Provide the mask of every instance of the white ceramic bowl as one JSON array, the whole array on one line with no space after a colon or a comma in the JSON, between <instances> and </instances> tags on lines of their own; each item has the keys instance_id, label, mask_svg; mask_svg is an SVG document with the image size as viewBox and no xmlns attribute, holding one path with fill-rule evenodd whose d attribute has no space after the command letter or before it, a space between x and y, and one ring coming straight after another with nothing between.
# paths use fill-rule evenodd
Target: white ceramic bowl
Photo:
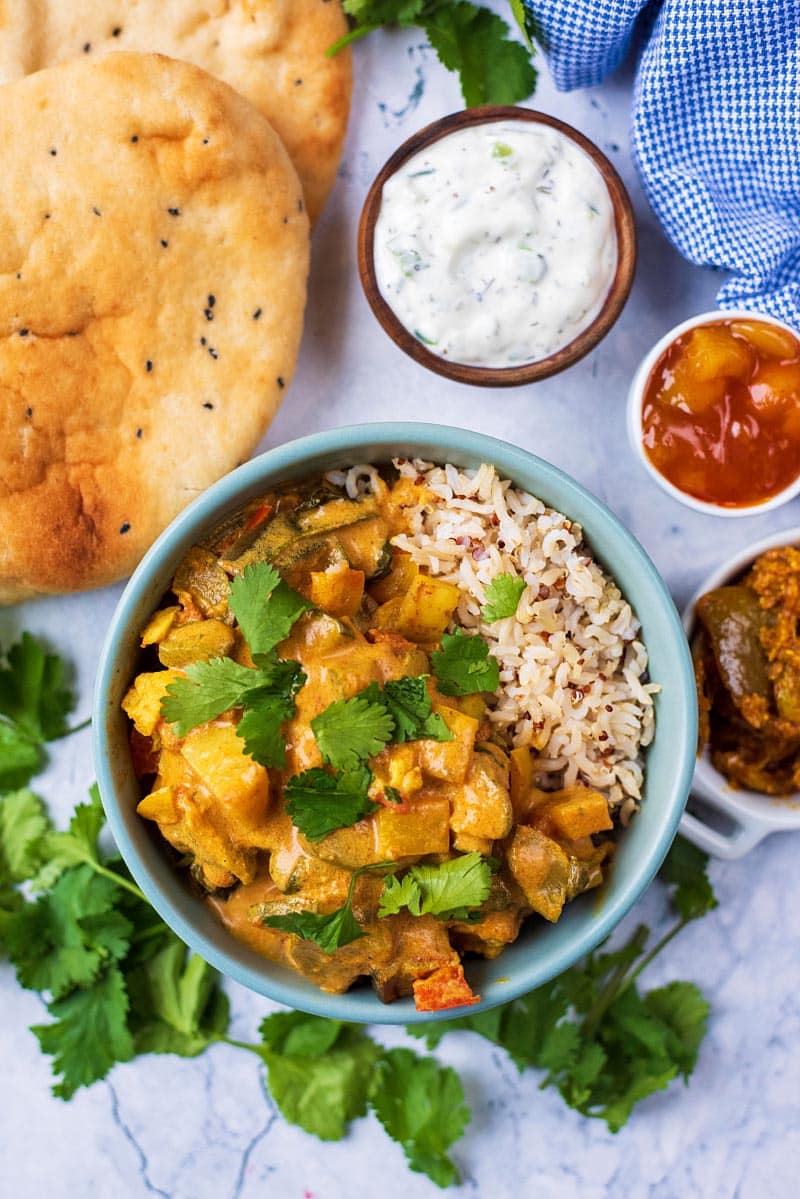
<instances>
[{"instance_id":1,"label":"white ceramic bowl","mask_svg":"<svg viewBox=\"0 0 800 1199\"><path fill-rule=\"evenodd\" d=\"M673 485L651 462L644 450L642 430L642 403L647 382L658 359L677 338L693 328L722 320L757 320L777 327L799 337L798 331L782 321L769 315L743 309L721 309L699 314L680 323L664 335L643 358L633 377L627 399L627 426L629 439L635 455L646 470L662 489L684 505L701 513L730 518L756 516L779 507L800 494L800 475L787 487L766 501L739 507L726 507L696 499Z\"/></svg>"},{"instance_id":2,"label":"white ceramic bowl","mask_svg":"<svg viewBox=\"0 0 800 1199\"><path fill-rule=\"evenodd\" d=\"M712 766L708 753L704 751L696 764L691 795L680 824L681 833L703 850L716 856L729 859L740 858L771 832L786 830L800 831L800 792L788 797L774 798L755 791L732 787L725 777ZM696 603L703 594L736 578L765 550L782 545L800 545L800 527L793 527L764 538L741 551L708 576L687 605L682 618L687 635L691 638L694 628L694 611ZM697 798L721 819L717 828L708 822L706 815L692 805L692 798Z\"/></svg>"}]
</instances>

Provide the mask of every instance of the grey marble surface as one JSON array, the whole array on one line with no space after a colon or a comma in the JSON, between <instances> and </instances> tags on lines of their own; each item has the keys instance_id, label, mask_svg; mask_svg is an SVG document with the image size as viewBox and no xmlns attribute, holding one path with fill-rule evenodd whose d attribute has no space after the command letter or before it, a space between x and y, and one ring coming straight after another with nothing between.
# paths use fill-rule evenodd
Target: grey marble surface
<instances>
[{"instance_id":1,"label":"grey marble surface","mask_svg":"<svg viewBox=\"0 0 800 1199\"><path fill-rule=\"evenodd\" d=\"M628 381L640 357L661 333L687 315L712 307L720 276L685 264L666 242L642 197L626 148L630 79L624 73L597 90L559 97L544 70L534 104L573 123L607 151L631 189L639 224L641 258L634 290L621 320L600 348L570 371L537 386L508 392L471 390L424 373L392 346L375 323L361 294L355 265L354 234L364 193L383 160L413 130L460 105L456 81L441 70L418 32L374 36L357 46L355 98L348 144L335 193L315 237L311 293L301 362L292 389L264 444L268 447L314 430L373 419L432 419L485 431L529 448L570 472L607 502L649 550L680 604L714 565L747 541L800 522L800 503L761 518L727 521L695 515L663 494L636 463L624 439L624 402ZM446 1038L439 1055L461 1072L473 1111L472 1124L455 1154L465 1181L455 1194L552 1199L685 1199L788 1199L800 1190L800 963L795 905L800 902L797 836L773 835L738 864L713 863L712 874L721 902L718 911L686 931L648 973L648 984L689 977L702 986L712 1004L710 1029L693 1081L645 1101L617 1136L567 1110L556 1095L540 1092L535 1074L519 1075L503 1054L469 1035ZM281 1121L262 1091L257 1061L225 1046L192 1061L150 1057L124 1066L68 1104L49 1097L49 1068L27 1028L44 1014L37 996L19 989L8 966L0 963L0 1195L9 1199L135 1199L152 1194L177 1199L335 1199L374 1192L386 1199L408 1199L441 1193L425 1179L407 1172L400 1149L388 1142L374 1118L359 1122L344 1143L324 1146ZM78 664L81 716L88 713L99 643L120 589L27 605L0 614L2 639L25 627L45 634ZM93 778L88 733L57 746L39 788L62 821ZM251 1039L268 1002L230 985L235 1035ZM655 887L637 908L634 920L663 921L663 896ZM403 1043L403 1032L377 1032L389 1044Z\"/></svg>"}]
</instances>

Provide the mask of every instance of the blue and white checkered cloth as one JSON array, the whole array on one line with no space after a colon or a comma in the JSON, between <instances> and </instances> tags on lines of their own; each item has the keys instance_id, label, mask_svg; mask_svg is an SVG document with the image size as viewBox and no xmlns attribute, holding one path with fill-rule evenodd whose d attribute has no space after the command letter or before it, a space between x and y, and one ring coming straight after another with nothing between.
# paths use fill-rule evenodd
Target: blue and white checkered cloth
<instances>
[{"instance_id":1,"label":"blue and white checkered cloth","mask_svg":"<svg viewBox=\"0 0 800 1199\"><path fill-rule=\"evenodd\" d=\"M770 313L800 328L800 0L525 0L538 40L546 52L557 87L563 90L596 85L634 50L639 55L632 109L632 149L649 199L670 240L691 262L719 267L732 272L716 298L722 307L738 306Z\"/></svg>"}]
</instances>

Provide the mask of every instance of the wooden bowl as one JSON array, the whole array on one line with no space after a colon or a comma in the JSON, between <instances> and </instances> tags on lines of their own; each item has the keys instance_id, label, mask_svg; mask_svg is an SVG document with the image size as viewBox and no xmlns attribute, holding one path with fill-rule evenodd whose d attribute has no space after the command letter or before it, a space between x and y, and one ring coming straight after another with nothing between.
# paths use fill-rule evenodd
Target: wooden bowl
<instances>
[{"instance_id":1,"label":"wooden bowl","mask_svg":"<svg viewBox=\"0 0 800 1199\"><path fill-rule=\"evenodd\" d=\"M465 384L494 387L515 386L536 382L567 368L587 354L608 332L622 311L632 284L637 256L635 222L629 195L615 168L597 146L571 126L547 114L517 106L484 106L450 114L415 133L392 154L374 180L365 200L358 231L358 266L364 292L372 310L391 339L415 361L438 374ZM434 354L404 326L380 292L374 266L374 232L380 209L384 184L407 160L432 143L456 131L479 124L504 121L519 120L550 126L572 140L592 159L607 186L613 206L617 241L617 269L603 306L591 323L568 344L547 357L511 367L486 367L455 362Z\"/></svg>"}]
</instances>

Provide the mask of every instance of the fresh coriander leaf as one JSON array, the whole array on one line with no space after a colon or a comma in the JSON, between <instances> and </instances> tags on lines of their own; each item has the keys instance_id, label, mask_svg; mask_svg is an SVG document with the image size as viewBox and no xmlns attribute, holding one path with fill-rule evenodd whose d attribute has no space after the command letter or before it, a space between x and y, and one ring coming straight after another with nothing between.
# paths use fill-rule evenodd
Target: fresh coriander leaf
<instances>
[{"instance_id":1,"label":"fresh coriander leaf","mask_svg":"<svg viewBox=\"0 0 800 1199\"><path fill-rule=\"evenodd\" d=\"M184 736L193 728L217 717L230 708L242 707L249 692L272 686L273 669L264 670L245 667L229 658L215 658L210 660L193 663L186 667L186 677L174 680L168 687L161 708L164 719L175 725L178 736Z\"/></svg>"},{"instance_id":2,"label":"fresh coriander leaf","mask_svg":"<svg viewBox=\"0 0 800 1199\"><path fill-rule=\"evenodd\" d=\"M343 1021L315 1016L295 1011L275 1012L263 1020L259 1030L264 1048L284 1055L312 1057L321 1055L331 1049L337 1040L344 1025Z\"/></svg>"},{"instance_id":3,"label":"fresh coriander leaf","mask_svg":"<svg viewBox=\"0 0 800 1199\"><path fill-rule=\"evenodd\" d=\"M507 1005L502 1005L488 1011L445 1020L406 1026L406 1032L410 1035L424 1040L430 1049L437 1047L444 1035L450 1032L472 1031L497 1045L501 1043L499 1039L502 1021Z\"/></svg>"},{"instance_id":4,"label":"fresh coriander leaf","mask_svg":"<svg viewBox=\"0 0 800 1199\"><path fill-rule=\"evenodd\" d=\"M63 660L57 655L48 653L37 639L25 631L20 641L9 649L6 655L6 664L0 668L0 713L8 718L32 742L48 741L62 736L67 730L66 718L73 705L73 696L65 685Z\"/></svg>"},{"instance_id":5,"label":"fresh coriander leaf","mask_svg":"<svg viewBox=\"0 0 800 1199\"><path fill-rule=\"evenodd\" d=\"M499 666L497 660L489 655L489 645L480 636L467 634L457 628L453 634L442 635L442 650L433 652L431 660L439 690L445 695L460 696L485 691L496 691L499 686Z\"/></svg>"},{"instance_id":6,"label":"fresh coriander leaf","mask_svg":"<svg viewBox=\"0 0 800 1199\"><path fill-rule=\"evenodd\" d=\"M410 1027L409 1032L419 1026L421 1032L412 1034L424 1036L430 1048L436 1046L444 1033L452 1031L470 1031L475 1032L506 1050L520 1071L528 1067L542 1068L555 1073L575 1061L580 1036L578 1025L564 1021L571 1005L557 978L519 999L477 1015L470 1014L450 1020Z\"/></svg>"},{"instance_id":7,"label":"fresh coriander leaf","mask_svg":"<svg viewBox=\"0 0 800 1199\"><path fill-rule=\"evenodd\" d=\"M557 978L506 1006L503 1014L501 1038L498 1043L502 1045L520 1070L530 1066L552 1071L565 1068L575 1059L579 1034L577 1025L563 1023L569 1008L569 1002Z\"/></svg>"},{"instance_id":8,"label":"fresh coriander leaf","mask_svg":"<svg viewBox=\"0 0 800 1199\"><path fill-rule=\"evenodd\" d=\"M675 910L686 921L699 918L717 907L718 903L707 875L708 856L685 839L679 836L675 840L658 875L666 884L676 886L671 898Z\"/></svg>"},{"instance_id":9,"label":"fresh coriander leaf","mask_svg":"<svg viewBox=\"0 0 800 1199\"><path fill-rule=\"evenodd\" d=\"M478 852L470 852L436 865L418 864L411 868L411 872L423 895L422 912L445 918L463 919L470 910L479 907L488 896L491 886L491 868Z\"/></svg>"},{"instance_id":10,"label":"fresh coriander leaf","mask_svg":"<svg viewBox=\"0 0 800 1199\"><path fill-rule=\"evenodd\" d=\"M296 827L309 841L318 841L340 828L351 826L375 810L376 806L367 795L373 777L368 768L362 767L355 770L343 772L333 775L320 768L312 768L289 779L285 787L286 809Z\"/></svg>"},{"instance_id":11,"label":"fresh coriander leaf","mask_svg":"<svg viewBox=\"0 0 800 1199\"><path fill-rule=\"evenodd\" d=\"M670 1029L661 1020L655 1012L648 1009L635 986L625 987L609 1007L597 1035L607 1048L616 1047L619 1052L615 1055L618 1062L627 1057L631 1062L640 1057L647 1057L662 1064L670 1062Z\"/></svg>"},{"instance_id":12,"label":"fresh coriander leaf","mask_svg":"<svg viewBox=\"0 0 800 1199\"><path fill-rule=\"evenodd\" d=\"M310 722L324 761L339 770L354 770L381 751L392 736L393 720L381 702L372 702L360 695L351 698L335 701Z\"/></svg>"},{"instance_id":13,"label":"fresh coriander leaf","mask_svg":"<svg viewBox=\"0 0 800 1199\"><path fill-rule=\"evenodd\" d=\"M670 1056L686 1080L691 1075L696 1064L700 1046L705 1035L710 1007L695 984L685 981L674 981L666 986L649 991L644 997L644 1005L667 1026L672 1034L670 1045Z\"/></svg>"},{"instance_id":14,"label":"fresh coriander leaf","mask_svg":"<svg viewBox=\"0 0 800 1199\"><path fill-rule=\"evenodd\" d=\"M596 1111L585 1111L584 1114L600 1117L605 1120L611 1133L616 1133L625 1125L635 1105L643 1099L661 1090L666 1089L677 1074L676 1067L670 1066L656 1072L646 1070L633 1074L626 1087Z\"/></svg>"},{"instance_id":15,"label":"fresh coriander leaf","mask_svg":"<svg viewBox=\"0 0 800 1199\"><path fill-rule=\"evenodd\" d=\"M99 864L98 838L105 821L105 816L96 782L89 790L89 802L77 805L72 816L67 832L48 831L42 839L41 846L42 866L32 881L33 888L38 891L50 889L65 869L82 864Z\"/></svg>"},{"instance_id":16,"label":"fresh coriander leaf","mask_svg":"<svg viewBox=\"0 0 800 1199\"><path fill-rule=\"evenodd\" d=\"M288 932L315 943L327 953L332 954L337 949L366 935L352 912L352 901L357 881L361 874L371 867L362 867L352 874L344 906L326 915L309 912L298 912L280 916L262 916L262 924L282 931ZM379 863L375 866L387 864Z\"/></svg>"},{"instance_id":17,"label":"fresh coriander leaf","mask_svg":"<svg viewBox=\"0 0 800 1199\"><path fill-rule=\"evenodd\" d=\"M556 1078L548 1078L546 1082L555 1084L566 1104L585 1114L592 1095L592 1089L599 1078L607 1061L606 1051L595 1041L590 1040L583 1043L579 1052L569 1071L565 1071Z\"/></svg>"},{"instance_id":18,"label":"fresh coriander leaf","mask_svg":"<svg viewBox=\"0 0 800 1199\"><path fill-rule=\"evenodd\" d=\"M115 907L118 894L117 884L109 878L96 874L90 866L79 866L63 873L51 891L24 905L5 922L4 937L8 955L16 967L19 982L26 988L51 993L56 1000L74 988L90 986L104 966L112 960L122 958L127 950L131 927L130 923Z\"/></svg>"},{"instance_id":19,"label":"fresh coriander leaf","mask_svg":"<svg viewBox=\"0 0 800 1199\"><path fill-rule=\"evenodd\" d=\"M43 1052L53 1057L53 1072L62 1078L53 1088L53 1093L60 1098L69 1099L79 1087L88 1085L104 1077L115 1063L128 1061L134 1056L134 1046L126 1022L128 1000L122 975L118 967L111 965L93 982L49 1004L48 1012L54 1019L53 1023L32 1027Z\"/></svg>"},{"instance_id":20,"label":"fresh coriander leaf","mask_svg":"<svg viewBox=\"0 0 800 1199\"><path fill-rule=\"evenodd\" d=\"M26 881L34 875L41 863L42 841L46 833L52 828L42 801L26 788L0 797L0 885Z\"/></svg>"},{"instance_id":21,"label":"fresh coriander leaf","mask_svg":"<svg viewBox=\"0 0 800 1199\"><path fill-rule=\"evenodd\" d=\"M177 937L170 936L169 943L155 955L126 975L130 1004L129 1024L137 1053L171 1053L186 1057L196 1056L222 1037L227 1030L229 1019L229 1006L227 997L220 987L218 973L201 958L189 951Z\"/></svg>"},{"instance_id":22,"label":"fresh coriander leaf","mask_svg":"<svg viewBox=\"0 0 800 1199\"><path fill-rule=\"evenodd\" d=\"M439 741L453 741L453 735L441 715L432 711L431 699L427 689L425 676L416 676L387 681L382 691L375 689L394 721L393 741L399 743L423 739L433 739Z\"/></svg>"},{"instance_id":23,"label":"fresh coriander leaf","mask_svg":"<svg viewBox=\"0 0 800 1199\"><path fill-rule=\"evenodd\" d=\"M421 915L422 891L412 874L409 872L401 879L391 875L384 880L384 888L380 898L379 916L383 917L399 913L403 908L407 908L414 915Z\"/></svg>"},{"instance_id":24,"label":"fresh coriander leaf","mask_svg":"<svg viewBox=\"0 0 800 1199\"><path fill-rule=\"evenodd\" d=\"M269 1017L260 1025L265 1044L258 1050L266 1065L269 1089L275 1103L287 1121L326 1141L341 1140L351 1121L366 1114L367 1096L381 1049L360 1028L296 1012L284 1012Z\"/></svg>"},{"instance_id":25,"label":"fresh coriander leaf","mask_svg":"<svg viewBox=\"0 0 800 1199\"><path fill-rule=\"evenodd\" d=\"M289 635L294 624L304 612L313 608L312 604L287 585L274 567L265 562L257 562L249 566L232 581L229 604L255 661L268 654Z\"/></svg>"},{"instance_id":26,"label":"fresh coriander leaf","mask_svg":"<svg viewBox=\"0 0 800 1199\"><path fill-rule=\"evenodd\" d=\"M295 935L315 943L327 953L332 954L339 948L365 936L363 930L354 916L349 901L343 907L329 914L318 914L309 912L293 913L282 916L268 916L262 918L262 924Z\"/></svg>"},{"instance_id":27,"label":"fresh coriander leaf","mask_svg":"<svg viewBox=\"0 0 800 1199\"><path fill-rule=\"evenodd\" d=\"M526 587L524 579L513 574L497 574L486 587L485 596L485 602L481 610L482 617L489 624L515 615L521 597Z\"/></svg>"},{"instance_id":28,"label":"fresh coriander leaf","mask_svg":"<svg viewBox=\"0 0 800 1199\"><path fill-rule=\"evenodd\" d=\"M246 752L256 761L265 766L281 769L285 766L285 743L282 733L282 723L292 718L295 712L295 705L293 699L266 691L250 693L246 699L246 709L237 727L237 735L243 739Z\"/></svg>"},{"instance_id":29,"label":"fresh coriander leaf","mask_svg":"<svg viewBox=\"0 0 800 1199\"><path fill-rule=\"evenodd\" d=\"M501 18L486 8L461 0L457 2L436 8L424 18L423 24L430 42L445 67L459 73L463 97L468 108L483 104L513 104L530 96L536 87L537 73L531 64L528 48L509 38L509 27Z\"/></svg>"},{"instance_id":30,"label":"fresh coriander leaf","mask_svg":"<svg viewBox=\"0 0 800 1199\"><path fill-rule=\"evenodd\" d=\"M0 950L4 955L7 951L7 931L13 924L14 917L23 906L25 902L23 896L11 885L0 882Z\"/></svg>"},{"instance_id":31,"label":"fresh coriander leaf","mask_svg":"<svg viewBox=\"0 0 800 1199\"><path fill-rule=\"evenodd\" d=\"M0 791L12 790L25 787L30 780L41 769L43 758L39 745L34 743L13 723L0 719Z\"/></svg>"},{"instance_id":32,"label":"fresh coriander leaf","mask_svg":"<svg viewBox=\"0 0 800 1199\"><path fill-rule=\"evenodd\" d=\"M370 1103L389 1136L402 1145L411 1170L425 1174L442 1189L459 1182L458 1171L446 1152L462 1135L470 1117L460 1079L453 1069L439 1065L433 1058L420 1057L410 1050L401 1048L386 1051L378 1062L370 1091Z\"/></svg>"},{"instance_id":33,"label":"fresh coriander leaf","mask_svg":"<svg viewBox=\"0 0 800 1199\"><path fill-rule=\"evenodd\" d=\"M415 916L428 913L442 918L463 920L488 897L491 885L491 869L478 852L471 852L435 865L419 864L412 866L401 881L392 875L386 879L380 901L379 916L395 914L404 906Z\"/></svg>"}]
</instances>

